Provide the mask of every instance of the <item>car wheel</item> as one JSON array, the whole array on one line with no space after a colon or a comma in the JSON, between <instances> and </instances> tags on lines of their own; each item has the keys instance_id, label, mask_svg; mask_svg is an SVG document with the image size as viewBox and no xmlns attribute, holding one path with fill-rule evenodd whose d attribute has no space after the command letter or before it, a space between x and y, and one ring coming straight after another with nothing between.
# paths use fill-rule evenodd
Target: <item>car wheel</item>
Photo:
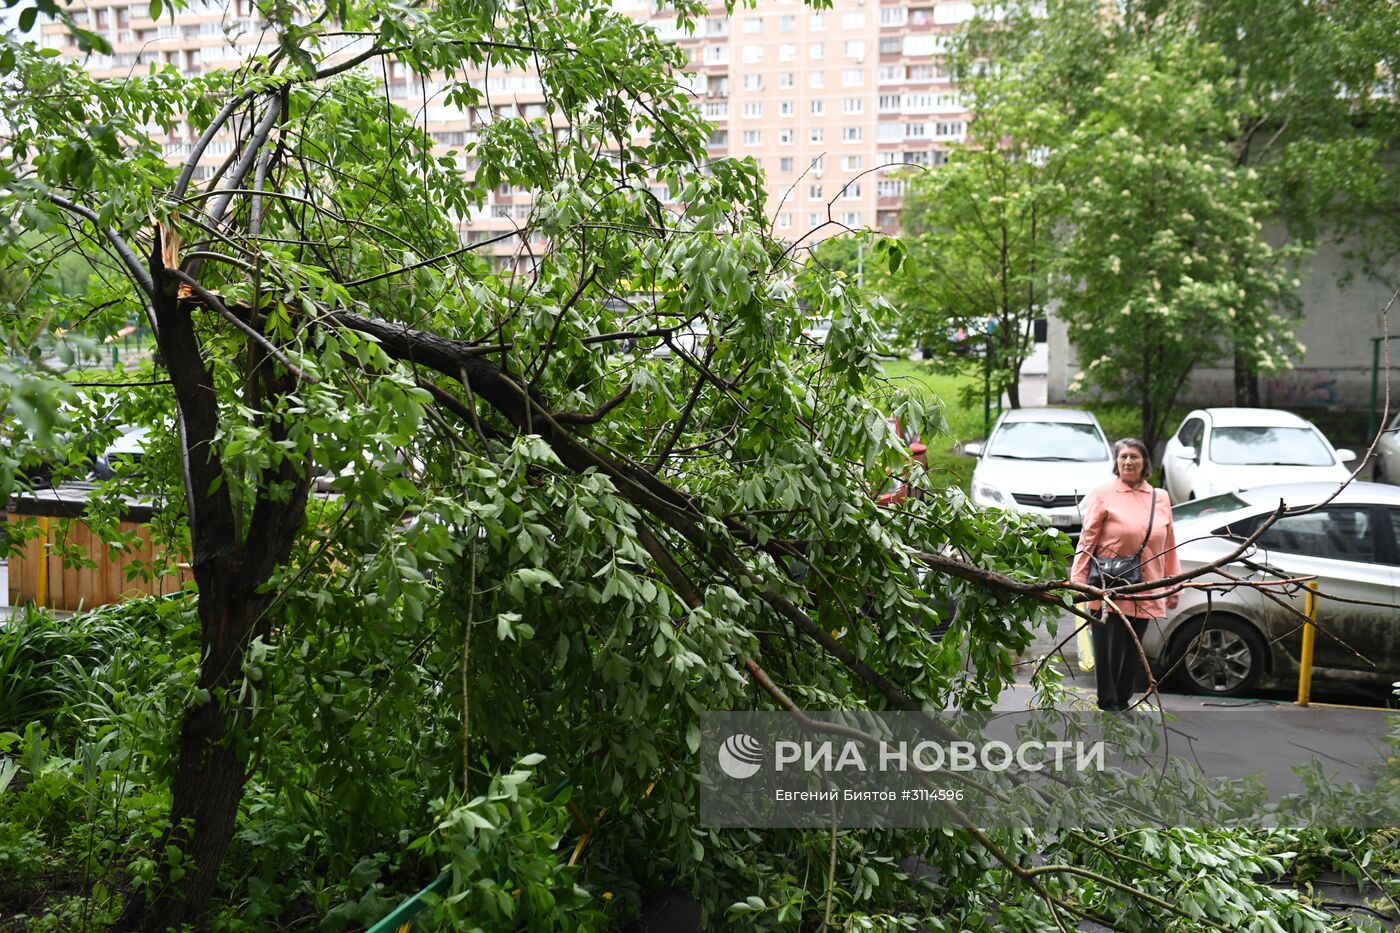
<instances>
[{"instance_id":1,"label":"car wheel","mask_svg":"<svg viewBox=\"0 0 1400 933\"><path fill-rule=\"evenodd\" d=\"M1240 619L1230 616L1216 615L1207 620L1191 623L1174 640L1175 649L1172 654L1177 685L1190 692L1223 697L1244 696L1253 690L1264 673L1266 658L1263 640L1252 626Z\"/></svg>"}]
</instances>

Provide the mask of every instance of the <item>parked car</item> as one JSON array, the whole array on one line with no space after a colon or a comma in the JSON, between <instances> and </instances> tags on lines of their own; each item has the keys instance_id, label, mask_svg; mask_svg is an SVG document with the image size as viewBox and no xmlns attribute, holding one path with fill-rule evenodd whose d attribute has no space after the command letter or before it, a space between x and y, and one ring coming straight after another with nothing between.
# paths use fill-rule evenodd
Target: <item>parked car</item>
<instances>
[{"instance_id":1,"label":"parked car","mask_svg":"<svg viewBox=\"0 0 1400 933\"><path fill-rule=\"evenodd\" d=\"M1400 485L1400 412L1396 413L1377 440L1374 467L1374 481Z\"/></svg>"},{"instance_id":2,"label":"parked car","mask_svg":"<svg viewBox=\"0 0 1400 933\"><path fill-rule=\"evenodd\" d=\"M828 338L833 323L830 318L812 317L805 322L802 332L803 337L818 346L824 346Z\"/></svg>"},{"instance_id":3,"label":"parked car","mask_svg":"<svg viewBox=\"0 0 1400 933\"><path fill-rule=\"evenodd\" d=\"M1221 568L1225 573L1253 580L1316 577L1319 591L1313 681L1388 692L1400 677L1400 609L1395 606L1400 576L1400 488L1367 482L1352 482L1321 509L1280 518L1238 560ZM1150 624L1142 644L1155 670L1172 670L1177 685L1193 692L1219 696L1243 696L1261 687L1297 684L1304 624L1300 616L1269 598L1260 588L1237 584L1213 571L1196 581L1222 584L1209 595L1199 587L1182 591L1178 608L1163 622ZM1336 482L1257 487L1196 500L1174 508L1175 534L1183 570L1192 570L1230 555L1283 501L1293 508L1317 505L1339 490ZM1268 589L1289 608L1303 612L1306 592L1297 586ZM1339 602L1327 596L1361 602Z\"/></svg>"},{"instance_id":4,"label":"parked car","mask_svg":"<svg viewBox=\"0 0 1400 933\"><path fill-rule=\"evenodd\" d=\"M1208 408L1190 412L1164 448L1162 459L1165 486L1174 504L1245 488L1284 483L1342 481L1350 474L1343 462L1356 459L1353 450L1336 450L1315 426L1297 415L1273 409L1231 408Z\"/></svg>"},{"instance_id":5,"label":"parked car","mask_svg":"<svg viewBox=\"0 0 1400 933\"><path fill-rule=\"evenodd\" d=\"M911 481L910 471L906 470L900 474L890 474L882 487L875 491L877 503L882 506L892 505L909 498L922 498L923 490L914 486ZM892 417L887 420L892 430L908 447L911 460L926 468L927 464L926 445L922 443L917 432L909 425L901 423L898 418Z\"/></svg>"},{"instance_id":6,"label":"parked car","mask_svg":"<svg viewBox=\"0 0 1400 933\"><path fill-rule=\"evenodd\" d=\"M985 444L964 444L964 452L979 458L970 484L974 505L1022 513L1077 537L1082 526L1081 500L1094 487L1112 476L1111 446L1094 414L1078 409L1024 408L1007 411L997 420Z\"/></svg>"},{"instance_id":7,"label":"parked car","mask_svg":"<svg viewBox=\"0 0 1400 933\"><path fill-rule=\"evenodd\" d=\"M119 464L126 462L139 464L144 456L147 446L152 441L150 429L125 425L120 428L121 434L96 460L93 469L94 474L100 479L109 479L115 476Z\"/></svg>"}]
</instances>

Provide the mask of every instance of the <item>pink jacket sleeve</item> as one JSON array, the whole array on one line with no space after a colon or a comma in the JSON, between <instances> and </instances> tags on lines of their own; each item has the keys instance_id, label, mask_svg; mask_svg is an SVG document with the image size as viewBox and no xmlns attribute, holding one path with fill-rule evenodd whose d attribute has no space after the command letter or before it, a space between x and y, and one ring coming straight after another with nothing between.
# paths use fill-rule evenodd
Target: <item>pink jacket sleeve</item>
<instances>
[{"instance_id":1,"label":"pink jacket sleeve","mask_svg":"<svg viewBox=\"0 0 1400 933\"><path fill-rule=\"evenodd\" d=\"M1166 535L1161 567L1162 577L1170 577L1180 574L1182 570L1176 546L1174 523L1169 519L1166 525ZM1174 608L1179 599L1179 593L1166 596L1167 608Z\"/></svg>"},{"instance_id":2,"label":"pink jacket sleeve","mask_svg":"<svg viewBox=\"0 0 1400 933\"><path fill-rule=\"evenodd\" d=\"M1085 497L1082 504L1083 522L1078 546L1072 566L1071 581L1082 584L1087 582L1090 556L1094 553L1099 541L1106 512L1101 503L1101 497L1098 489L1093 489Z\"/></svg>"}]
</instances>

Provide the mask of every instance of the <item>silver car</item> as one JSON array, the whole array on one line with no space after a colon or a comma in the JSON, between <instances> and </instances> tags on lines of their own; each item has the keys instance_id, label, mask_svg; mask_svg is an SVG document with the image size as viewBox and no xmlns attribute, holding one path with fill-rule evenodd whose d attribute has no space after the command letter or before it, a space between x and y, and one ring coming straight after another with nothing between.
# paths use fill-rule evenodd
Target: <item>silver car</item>
<instances>
[{"instance_id":1,"label":"silver car","mask_svg":"<svg viewBox=\"0 0 1400 933\"><path fill-rule=\"evenodd\" d=\"M1221 568L1225 573L1255 582L1315 576L1319 590L1313 681L1387 692L1400 677L1400 608L1395 605L1400 576L1400 488L1355 481L1319 510L1281 517L1236 561ZM1213 571L1193 581L1219 583L1218 588L1183 590L1178 608L1164 621L1150 625L1143 645L1156 670L1171 671L1178 685L1194 692L1222 696L1243 696L1261 686L1290 686L1298 683L1306 593L1300 585L1256 587L1233 584L1227 577ZM1337 483L1305 483L1242 490L1185 503L1173 510L1182 569L1189 570L1220 560L1238 548L1283 501L1291 508L1315 506L1337 491Z\"/></svg>"}]
</instances>

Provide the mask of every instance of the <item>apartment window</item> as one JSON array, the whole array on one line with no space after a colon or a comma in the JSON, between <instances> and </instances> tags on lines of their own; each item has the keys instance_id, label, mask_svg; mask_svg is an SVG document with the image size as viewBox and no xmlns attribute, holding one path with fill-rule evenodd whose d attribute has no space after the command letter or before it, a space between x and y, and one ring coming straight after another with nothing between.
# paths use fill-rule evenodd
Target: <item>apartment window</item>
<instances>
[{"instance_id":1,"label":"apartment window","mask_svg":"<svg viewBox=\"0 0 1400 933\"><path fill-rule=\"evenodd\" d=\"M861 183L852 181L844 186L841 193L843 199L848 200L857 200L861 198L862 194Z\"/></svg>"},{"instance_id":2,"label":"apartment window","mask_svg":"<svg viewBox=\"0 0 1400 933\"><path fill-rule=\"evenodd\" d=\"M708 18L706 21L706 34L709 36L724 36L728 34L728 20L721 18Z\"/></svg>"},{"instance_id":3,"label":"apartment window","mask_svg":"<svg viewBox=\"0 0 1400 933\"><path fill-rule=\"evenodd\" d=\"M947 152L940 150L933 150L930 154L930 160L929 164L936 166L945 164Z\"/></svg>"},{"instance_id":4,"label":"apartment window","mask_svg":"<svg viewBox=\"0 0 1400 933\"><path fill-rule=\"evenodd\" d=\"M747 119L754 119L763 117L763 105L761 101L751 101L742 103L742 116Z\"/></svg>"},{"instance_id":5,"label":"apartment window","mask_svg":"<svg viewBox=\"0 0 1400 933\"><path fill-rule=\"evenodd\" d=\"M809 200L820 201L823 199L823 185L820 183L814 183L809 186L809 191L808 196Z\"/></svg>"},{"instance_id":6,"label":"apartment window","mask_svg":"<svg viewBox=\"0 0 1400 933\"><path fill-rule=\"evenodd\" d=\"M762 19L756 16L744 18L742 25L742 31L746 34L757 34L761 32L762 28Z\"/></svg>"},{"instance_id":7,"label":"apartment window","mask_svg":"<svg viewBox=\"0 0 1400 933\"><path fill-rule=\"evenodd\" d=\"M794 116L795 112L795 103L791 100L785 100L780 102L779 107L779 116L784 117Z\"/></svg>"},{"instance_id":8,"label":"apartment window","mask_svg":"<svg viewBox=\"0 0 1400 933\"><path fill-rule=\"evenodd\" d=\"M794 159L791 157L781 157L779 161L779 173L790 173L794 171Z\"/></svg>"},{"instance_id":9,"label":"apartment window","mask_svg":"<svg viewBox=\"0 0 1400 933\"><path fill-rule=\"evenodd\" d=\"M791 15L784 15L780 17L780 32L785 33L790 33L795 31L795 17Z\"/></svg>"},{"instance_id":10,"label":"apartment window","mask_svg":"<svg viewBox=\"0 0 1400 933\"><path fill-rule=\"evenodd\" d=\"M898 164L899 160L900 153L893 151L885 151L877 154L877 165L880 167Z\"/></svg>"},{"instance_id":11,"label":"apartment window","mask_svg":"<svg viewBox=\"0 0 1400 933\"><path fill-rule=\"evenodd\" d=\"M878 124L877 129L877 141L882 142L890 142L902 140L904 137L904 130L902 124L895 122L889 122L885 121Z\"/></svg>"},{"instance_id":12,"label":"apartment window","mask_svg":"<svg viewBox=\"0 0 1400 933\"><path fill-rule=\"evenodd\" d=\"M881 65L878 69L877 78L880 83L896 83L904 80L905 68L904 64L895 64L893 65Z\"/></svg>"},{"instance_id":13,"label":"apartment window","mask_svg":"<svg viewBox=\"0 0 1400 933\"><path fill-rule=\"evenodd\" d=\"M821 127L813 127L809 133L809 141L814 144L819 144L824 142L824 129Z\"/></svg>"},{"instance_id":14,"label":"apartment window","mask_svg":"<svg viewBox=\"0 0 1400 933\"><path fill-rule=\"evenodd\" d=\"M809 58L816 60L820 60L824 58L824 42L813 42L809 44Z\"/></svg>"},{"instance_id":15,"label":"apartment window","mask_svg":"<svg viewBox=\"0 0 1400 933\"><path fill-rule=\"evenodd\" d=\"M729 80L727 76L709 76L706 89L709 96L727 96Z\"/></svg>"},{"instance_id":16,"label":"apartment window","mask_svg":"<svg viewBox=\"0 0 1400 933\"><path fill-rule=\"evenodd\" d=\"M939 122L935 124L935 136L939 138L944 138L961 137L964 133L965 127L965 123L958 121L954 122Z\"/></svg>"},{"instance_id":17,"label":"apartment window","mask_svg":"<svg viewBox=\"0 0 1400 933\"><path fill-rule=\"evenodd\" d=\"M865 52L865 44L863 40L849 40L843 43L843 53L846 57L859 60L864 58Z\"/></svg>"},{"instance_id":18,"label":"apartment window","mask_svg":"<svg viewBox=\"0 0 1400 933\"><path fill-rule=\"evenodd\" d=\"M846 227L857 228L861 226L861 213L858 211L847 211L842 213L842 222Z\"/></svg>"},{"instance_id":19,"label":"apartment window","mask_svg":"<svg viewBox=\"0 0 1400 933\"><path fill-rule=\"evenodd\" d=\"M843 171L854 172L862 171L863 157L860 155L842 156L842 167Z\"/></svg>"},{"instance_id":20,"label":"apartment window","mask_svg":"<svg viewBox=\"0 0 1400 933\"><path fill-rule=\"evenodd\" d=\"M789 43L784 43L779 46L779 61L791 61L795 59L796 55L796 48L795 44Z\"/></svg>"},{"instance_id":21,"label":"apartment window","mask_svg":"<svg viewBox=\"0 0 1400 933\"><path fill-rule=\"evenodd\" d=\"M842 110L843 114L859 114L863 112L863 98L859 97L847 97L843 99Z\"/></svg>"},{"instance_id":22,"label":"apartment window","mask_svg":"<svg viewBox=\"0 0 1400 933\"><path fill-rule=\"evenodd\" d=\"M924 150L922 151L908 151L903 153L903 160L906 164L921 165L929 165L931 160L929 151Z\"/></svg>"},{"instance_id":23,"label":"apartment window","mask_svg":"<svg viewBox=\"0 0 1400 933\"><path fill-rule=\"evenodd\" d=\"M742 62L751 64L762 62L763 58L763 47L756 45L743 46L742 53Z\"/></svg>"},{"instance_id":24,"label":"apartment window","mask_svg":"<svg viewBox=\"0 0 1400 933\"><path fill-rule=\"evenodd\" d=\"M709 146L714 147L728 146L728 137L727 130L721 129L711 130L709 138Z\"/></svg>"},{"instance_id":25,"label":"apartment window","mask_svg":"<svg viewBox=\"0 0 1400 933\"><path fill-rule=\"evenodd\" d=\"M784 145L791 145L794 141L794 131L791 129L780 129L778 133L778 143Z\"/></svg>"},{"instance_id":26,"label":"apartment window","mask_svg":"<svg viewBox=\"0 0 1400 933\"><path fill-rule=\"evenodd\" d=\"M905 124L905 137L910 139L919 138L923 138L926 136L927 124L920 122L918 123L911 123Z\"/></svg>"},{"instance_id":27,"label":"apartment window","mask_svg":"<svg viewBox=\"0 0 1400 933\"><path fill-rule=\"evenodd\" d=\"M842 133L842 141L847 143L854 142L860 142L863 138L863 128L859 126L848 126L843 128Z\"/></svg>"},{"instance_id":28,"label":"apartment window","mask_svg":"<svg viewBox=\"0 0 1400 933\"><path fill-rule=\"evenodd\" d=\"M744 76L743 87L745 91L758 91L762 89L762 76L758 74L747 74Z\"/></svg>"},{"instance_id":29,"label":"apartment window","mask_svg":"<svg viewBox=\"0 0 1400 933\"><path fill-rule=\"evenodd\" d=\"M825 110L824 103L824 98L815 98L810 101L810 113L814 116L819 116L824 114Z\"/></svg>"},{"instance_id":30,"label":"apartment window","mask_svg":"<svg viewBox=\"0 0 1400 933\"><path fill-rule=\"evenodd\" d=\"M791 229L793 225L792 212L782 212L779 216L778 225L779 229Z\"/></svg>"},{"instance_id":31,"label":"apartment window","mask_svg":"<svg viewBox=\"0 0 1400 933\"><path fill-rule=\"evenodd\" d=\"M902 41L898 36L881 38L879 42L879 51L882 55L893 54L900 54L902 50Z\"/></svg>"},{"instance_id":32,"label":"apartment window","mask_svg":"<svg viewBox=\"0 0 1400 933\"><path fill-rule=\"evenodd\" d=\"M824 155L821 155L812 160L810 164L810 170L814 176L820 177L824 171Z\"/></svg>"},{"instance_id":33,"label":"apartment window","mask_svg":"<svg viewBox=\"0 0 1400 933\"><path fill-rule=\"evenodd\" d=\"M907 21L908 8L901 6L883 7L880 13L880 26L903 26Z\"/></svg>"},{"instance_id":34,"label":"apartment window","mask_svg":"<svg viewBox=\"0 0 1400 933\"><path fill-rule=\"evenodd\" d=\"M924 63L922 64L912 64L908 66L907 76L909 81L930 81L941 76L938 69L932 64Z\"/></svg>"},{"instance_id":35,"label":"apartment window","mask_svg":"<svg viewBox=\"0 0 1400 933\"><path fill-rule=\"evenodd\" d=\"M882 180L877 183L877 196L881 198L887 198L902 197L905 191L906 183L903 179L894 179L890 180Z\"/></svg>"},{"instance_id":36,"label":"apartment window","mask_svg":"<svg viewBox=\"0 0 1400 933\"><path fill-rule=\"evenodd\" d=\"M814 31L821 31L825 29L825 12L815 11L811 13L811 29Z\"/></svg>"},{"instance_id":37,"label":"apartment window","mask_svg":"<svg viewBox=\"0 0 1400 933\"><path fill-rule=\"evenodd\" d=\"M728 46L720 45L711 45L705 47L704 54L704 62L707 64L724 64L729 62L729 53Z\"/></svg>"},{"instance_id":38,"label":"apartment window","mask_svg":"<svg viewBox=\"0 0 1400 933\"><path fill-rule=\"evenodd\" d=\"M745 130L742 134L742 144L748 146L756 146L761 144L762 138L762 130Z\"/></svg>"},{"instance_id":39,"label":"apartment window","mask_svg":"<svg viewBox=\"0 0 1400 933\"><path fill-rule=\"evenodd\" d=\"M821 223L821 215L815 212L810 212L808 215L808 228L817 228Z\"/></svg>"},{"instance_id":40,"label":"apartment window","mask_svg":"<svg viewBox=\"0 0 1400 933\"><path fill-rule=\"evenodd\" d=\"M821 88L825 87L825 80L824 71L819 70L810 71L810 87L815 88Z\"/></svg>"},{"instance_id":41,"label":"apartment window","mask_svg":"<svg viewBox=\"0 0 1400 933\"><path fill-rule=\"evenodd\" d=\"M842 76L843 86L848 87L852 87L859 86L864 83L863 69L859 68L844 69Z\"/></svg>"},{"instance_id":42,"label":"apartment window","mask_svg":"<svg viewBox=\"0 0 1400 933\"><path fill-rule=\"evenodd\" d=\"M934 103L934 95L927 93L911 93L903 96L903 109L907 112L927 112L933 109Z\"/></svg>"},{"instance_id":43,"label":"apartment window","mask_svg":"<svg viewBox=\"0 0 1400 933\"><path fill-rule=\"evenodd\" d=\"M883 113L896 112L901 109L901 95L897 94L881 94L878 98L878 110Z\"/></svg>"},{"instance_id":44,"label":"apartment window","mask_svg":"<svg viewBox=\"0 0 1400 933\"><path fill-rule=\"evenodd\" d=\"M795 86L795 72L788 71L779 73L779 88L791 88Z\"/></svg>"},{"instance_id":45,"label":"apartment window","mask_svg":"<svg viewBox=\"0 0 1400 933\"><path fill-rule=\"evenodd\" d=\"M935 99L934 105L937 109L944 110L958 110L961 106L960 98L958 94L938 94Z\"/></svg>"},{"instance_id":46,"label":"apartment window","mask_svg":"<svg viewBox=\"0 0 1400 933\"><path fill-rule=\"evenodd\" d=\"M728 119L728 103L721 101L719 102L706 102L703 106L703 115L708 119Z\"/></svg>"}]
</instances>

